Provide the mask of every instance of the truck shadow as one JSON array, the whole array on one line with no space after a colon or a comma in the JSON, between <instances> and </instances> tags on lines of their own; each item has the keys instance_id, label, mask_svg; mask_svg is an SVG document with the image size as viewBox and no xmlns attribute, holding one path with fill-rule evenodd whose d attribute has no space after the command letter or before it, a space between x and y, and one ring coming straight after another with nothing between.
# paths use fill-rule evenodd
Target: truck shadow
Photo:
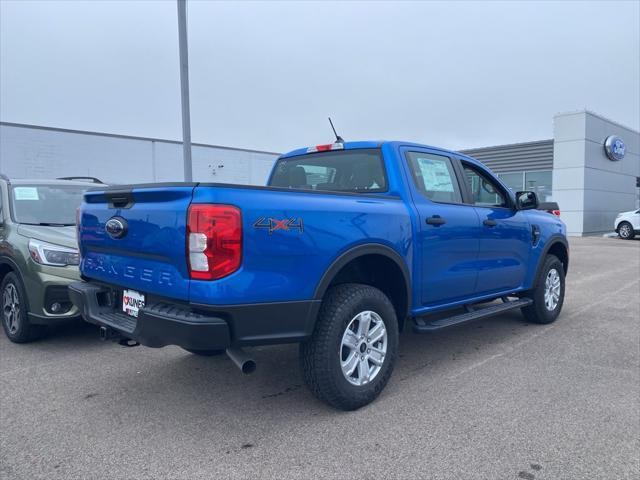
<instances>
[{"instance_id":1,"label":"truck shadow","mask_svg":"<svg viewBox=\"0 0 640 480\"><path fill-rule=\"evenodd\" d=\"M64 351L66 356L74 352L95 355L95 363L109 368L100 374L102 385L99 392L82 388L83 378L77 378L79 390L97 406L115 412L143 412L151 406L159 412L165 411L175 423L182 415L185 422L195 421L198 416L210 416L212 411L223 412L242 424L250 420L247 412L272 416L274 421L287 422L311 415L330 416L351 414L337 412L315 399L304 385L299 366L297 345L284 345L249 349L258 364L256 374L244 376L225 355L214 357L199 357L176 347L153 349L142 347L129 348L99 340L97 327L89 324L72 322L53 328L47 338L31 344L8 347L51 354ZM528 324L518 311L428 334L414 334L409 323L401 335L399 356L394 373L387 387L378 400L361 411L382 408L397 395L403 395L404 381L418 382L428 391L428 384L450 377L483 359L524 339L540 326Z\"/></svg>"},{"instance_id":2,"label":"truck shadow","mask_svg":"<svg viewBox=\"0 0 640 480\"><path fill-rule=\"evenodd\" d=\"M153 405L155 409L166 410L174 416L181 413L174 405L188 405L184 415L191 418L197 413L209 416L211 411L224 412L243 424L248 412L267 414L282 423L307 415L334 416L337 412L314 398L304 385L299 367L297 345L257 347L250 350L259 366L255 374L244 376L225 355L214 357L199 357L173 346L159 350L137 347L135 356L153 357L153 361L145 361L141 377L133 378L123 370L112 378L114 390L127 391L127 395L118 396L118 409L140 409L142 405ZM400 337L400 354L393 377L379 400L366 408L377 409L396 395L402 394L403 382L410 380L427 384L444 376L448 377L490 355L498 348L522 341L534 329L539 327L528 324L519 313L508 313L500 316L425 335L414 334L409 327ZM114 344L114 348L126 349Z\"/></svg>"}]
</instances>

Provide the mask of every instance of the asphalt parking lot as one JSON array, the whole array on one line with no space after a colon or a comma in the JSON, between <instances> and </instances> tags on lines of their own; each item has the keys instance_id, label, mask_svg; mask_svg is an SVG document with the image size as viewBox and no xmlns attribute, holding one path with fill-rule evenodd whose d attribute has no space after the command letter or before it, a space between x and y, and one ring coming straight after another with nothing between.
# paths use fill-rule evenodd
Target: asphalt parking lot
<instances>
[{"instance_id":1,"label":"asphalt parking lot","mask_svg":"<svg viewBox=\"0 0 640 480\"><path fill-rule=\"evenodd\" d=\"M253 376L243 377L227 357L200 358L174 347L161 349L129 348L99 341L97 329L87 324L65 326L43 341L27 345L13 345L2 335L0 339L0 475L2 479L149 478L305 478L580 479L638 479L640 475L640 240L589 238L571 240L571 260L564 311L555 325L528 325L518 312L430 335L402 334L400 361L387 388L376 402L354 413L336 412L315 399L302 385L295 345L254 349L258 370Z\"/></svg>"}]
</instances>

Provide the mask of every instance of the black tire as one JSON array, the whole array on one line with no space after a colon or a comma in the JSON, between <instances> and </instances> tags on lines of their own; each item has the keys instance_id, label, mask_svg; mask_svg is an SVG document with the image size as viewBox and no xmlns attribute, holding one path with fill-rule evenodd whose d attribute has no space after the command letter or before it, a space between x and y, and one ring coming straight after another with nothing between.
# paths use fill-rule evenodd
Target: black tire
<instances>
[{"instance_id":1,"label":"black tire","mask_svg":"<svg viewBox=\"0 0 640 480\"><path fill-rule=\"evenodd\" d=\"M527 296L533 300L532 304L521 309L523 314L527 320L533 323L544 324L548 324L554 322L560 314L563 304L565 292L565 274L562 262L554 255L547 255L545 260L535 287ZM554 309L549 309L545 300L545 293L547 289L547 279L554 269L559 278L559 294Z\"/></svg>"},{"instance_id":2,"label":"black tire","mask_svg":"<svg viewBox=\"0 0 640 480\"><path fill-rule=\"evenodd\" d=\"M344 284L332 288L326 294L321 306L314 331L310 339L300 344L300 358L303 377L306 384L317 398L338 409L348 411L357 409L372 402L385 387L393 371L398 349L398 323L393 305L384 293L371 286L359 284ZM348 380L341 367L343 351L342 341L347 329L361 312L373 312L381 319L386 330L386 353L382 356L381 365L369 362L368 355L366 360L367 370L379 368L370 381L361 385L352 384ZM359 367L357 349L370 339L361 337L360 344L350 352L355 354L356 363ZM363 354L370 352L365 344ZM354 373L359 377L359 368L355 368ZM379 321L374 318L373 325L378 325Z\"/></svg>"},{"instance_id":3,"label":"black tire","mask_svg":"<svg viewBox=\"0 0 640 480\"><path fill-rule=\"evenodd\" d=\"M624 221L619 224L617 231L619 237L625 240L630 240L635 237L635 233L633 227L629 222Z\"/></svg>"},{"instance_id":4,"label":"black tire","mask_svg":"<svg viewBox=\"0 0 640 480\"><path fill-rule=\"evenodd\" d=\"M186 349L187 348L183 349L193 354L200 356L206 356L206 357L222 355L226 352L224 349L214 350L198 350Z\"/></svg>"},{"instance_id":5,"label":"black tire","mask_svg":"<svg viewBox=\"0 0 640 480\"><path fill-rule=\"evenodd\" d=\"M44 330L44 326L32 325L29 321L27 299L21 282L17 275L13 272L9 272L5 276L0 286L0 290L2 310L1 318L4 331L9 340L15 343L25 343L36 339L41 335Z\"/></svg>"}]
</instances>

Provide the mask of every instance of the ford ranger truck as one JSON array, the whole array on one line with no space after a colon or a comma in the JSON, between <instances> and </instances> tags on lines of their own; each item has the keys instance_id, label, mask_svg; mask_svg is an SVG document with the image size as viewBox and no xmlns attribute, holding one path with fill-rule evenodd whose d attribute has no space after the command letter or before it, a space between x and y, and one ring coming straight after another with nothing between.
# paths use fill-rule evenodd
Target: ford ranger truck
<instances>
[{"instance_id":1,"label":"ford ranger truck","mask_svg":"<svg viewBox=\"0 0 640 480\"><path fill-rule=\"evenodd\" d=\"M529 322L545 324L555 321L562 309L569 256L565 225L559 218L539 210L535 192L513 192L483 164L463 154L413 143L365 141L329 144L295 150L277 158L266 186L201 183L148 184L97 188L86 193L79 214L80 269L84 281L70 285L70 296L88 322L99 325L104 336L153 347L176 345L201 356L226 352L246 373L256 366L243 347L298 342L304 381L318 398L339 409L354 410L374 400L388 383L398 355L399 332L410 325L417 332L426 333L519 308Z\"/></svg>"}]
</instances>

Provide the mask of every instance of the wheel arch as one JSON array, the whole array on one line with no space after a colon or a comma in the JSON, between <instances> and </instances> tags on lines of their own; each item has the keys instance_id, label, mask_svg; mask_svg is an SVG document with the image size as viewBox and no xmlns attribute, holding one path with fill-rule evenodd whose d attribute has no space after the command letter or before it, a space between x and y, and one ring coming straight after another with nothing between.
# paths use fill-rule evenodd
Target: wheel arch
<instances>
[{"instance_id":1,"label":"wheel arch","mask_svg":"<svg viewBox=\"0 0 640 480\"><path fill-rule=\"evenodd\" d=\"M11 258L2 256L4 257L0 257L0 286L8 273L14 273L16 276L24 293L24 300L27 312L30 312L29 300L23 277L21 272L17 264Z\"/></svg>"},{"instance_id":2,"label":"wheel arch","mask_svg":"<svg viewBox=\"0 0 640 480\"><path fill-rule=\"evenodd\" d=\"M569 266L569 246L567 240L561 236L553 236L548 242L538 260L536 270L534 287L537 286L545 259L549 254L554 255L562 262L565 275L567 274Z\"/></svg>"},{"instance_id":3,"label":"wheel arch","mask_svg":"<svg viewBox=\"0 0 640 480\"><path fill-rule=\"evenodd\" d=\"M361 283L373 286L384 292L390 299L395 309L400 329L402 329L411 305L411 278L409 270L404 260L396 251L389 247L381 244L373 243L356 246L348 250L335 259L325 272L315 289L314 300L322 300L328 289L333 286L345 283Z\"/></svg>"}]
</instances>

